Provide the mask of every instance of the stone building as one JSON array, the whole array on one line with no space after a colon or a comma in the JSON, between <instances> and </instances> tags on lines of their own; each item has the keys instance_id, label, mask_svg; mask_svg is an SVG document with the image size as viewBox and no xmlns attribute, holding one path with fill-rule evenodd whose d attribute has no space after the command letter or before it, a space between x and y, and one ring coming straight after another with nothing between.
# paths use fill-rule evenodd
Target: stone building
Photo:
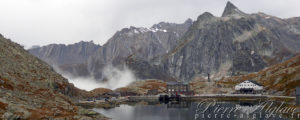
<instances>
[{"instance_id":1,"label":"stone building","mask_svg":"<svg viewBox=\"0 0 300 120\"><path fill-rule=\"evenodd\" d=\"M185 82L168 82L167 85L167 93L170 95L181 95L179 94L184 95L191 95L192 92L190 91L189 84Z\"/></svg>"}]
</instances>

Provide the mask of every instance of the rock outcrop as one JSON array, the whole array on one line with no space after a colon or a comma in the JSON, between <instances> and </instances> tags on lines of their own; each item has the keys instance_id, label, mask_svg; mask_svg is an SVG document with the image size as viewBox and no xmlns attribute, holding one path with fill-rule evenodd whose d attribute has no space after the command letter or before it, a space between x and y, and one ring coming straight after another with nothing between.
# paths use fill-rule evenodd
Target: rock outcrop
<instances>
[{"instance_id":1,"label":"rock outcrop","mask_svg":"<svg viewBox=\"0 0 300 120\"><path fill-rule=\"evenodd\" d=\"M133 71L137 78L144 80L148 79L152 79L168 81L177 81L173 77L169 75L165 72L158 66L150 63L140 58L138 58L134 55L130 55L126 60L126 66Z\"/></svg>"},{"instance_id":2,"label":"rock outcrop","mask_svg":"<svg viewBox=\"0 0 300 120\"><path fill-rule=\"evenodd\" d=\"M247 15L245 13L240 10L234 5L230 2L227 2L226 6L222 14L222 17L235 16Z\"/></svg>"},{"instance_id":3,"label":"rock outcrop","mask_svg":"<svg viewBox=\"0 0 300 120\"><path fill-rule=\"evenodd\" d=\"M28 50L29 52L35 56L51 65L56 66L64 65L69 64L79 64L83 63L92 55L98 50L102 47L99 45L94 44L93 41L87 42L82 41L77 43L68 45L60 44L51 44L46 46L40 47L34 47Z\"/></svg>"},{"instance_id":4,"label":"rock outcrop","mask_svg":"<svg viewBox=\"0 0 300 120\"><path fill-rule=\"evenodd\" d=\"M258 14L247 14L242 12L233 5L232 3L228 2L225 9L222 17L216 17L207 12L199 16L197 20L192 25L180 41L177 47L167 54L155 61L160 61L161 67L171 75L180 80L187 81L207 76L207 74L211 74L214 79L217 80L223 76L227 76L245 74L252 72L256 72L270 65L278 63L294 56L295 54L300 52L299 47L300 49L298 27L284 22L286 20L273 17L265 18L262 17ZM275 21L273 25L269 20Z\"/></svg>"},{"instance_id":5,"label":"rock outcrop","mask_svg":"<svg viewBox=\"0 0 300 120\"><path fill-rule=\"evenodd\" d=\"M107 119L99 114L91 114L91 112L75 105L70 98L77 98L83 95L85 92L76 88L75 88L73 84L68 83L67 79L64 78L59 74L54 71L51 66L35 57L26 51L19 45L10 41L1 36L0 37L0 119L10 120L13 119L87 119L85 120L94 119Z\"/></svg>"},{"instance_id":6,"label":"rock outcrop","mask_svg":"<svg viewBox=\"0 0 300 120\"><path fill-rule=\"evenodd\" d=\"M134 54L134 55L143 60L148 62L153 58L167 53L176 46L178 41L190 26L193 20L189 19L182 24L167 23L163 22L154 25L150 28L139 28L135 27L125 28L120 31L116 32L114 36L108 40L108 42L101 47L94 55L89 58L87 62L79 65L68 66L64 66L63 69L67 71L76 76L79 74L82 69L87 70L86 74L81 76L92 76L99 80L104 80L102 73L104 67L108 65L119 66L122 64L125 64L127 57Z\"/></svg>"}]
</instances>

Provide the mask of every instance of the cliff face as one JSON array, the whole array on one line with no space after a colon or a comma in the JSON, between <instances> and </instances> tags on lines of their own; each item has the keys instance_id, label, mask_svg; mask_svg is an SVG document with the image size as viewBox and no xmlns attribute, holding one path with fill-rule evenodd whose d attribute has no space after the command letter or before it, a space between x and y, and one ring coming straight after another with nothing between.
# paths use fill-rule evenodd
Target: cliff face
<instances>
[{"instance_id":1,"label":"cliff face","mask_svg":"<svg viewBox=\"0 0 300 120\"><path fill-rule=\"evenodd\" d=\"M143 79L156 78L167 78L165 77L158 77L157 71L162 74L158 76L171 76L169 78L186 81L203 78L210 74L214 80L219 80L221 77L226 76L245 74L252 72L256 72L268 66L279 63L292 57L296 54L300 52L300 18L295 18L283 19L261 13L251 14L244 13L231 3L228 2L221 17L217 17L207 12L199 16L196 21L188 20L182 24L167 23L163 22L154 25L150 28L139 28L135 27L125 28L115 34L107 43L91 54L87 61L76 64L60 65L60 68L70 73L75 76L91 76L100 80L104 79L102 73L105 66L110 65L119 66L123 64L127 64L135 73ZM126 59L133 54L137 59L132 60L134 64L130 64L125 63ZM145 69L145 65L149 67L147 75L139 71ZM58 53L53 53L53 58L61 59ZM47 51L40 52L41 56L49 56Z\"/></svg>"},{"instance_id":2,"label":"cliff face","mask_svg":"<svg viewBox=\"0 0 300 120\"><path fill-rule=\"evenodd\" d=\"M262 17L261 14L247 14L242 12L228 1L222 17L216 17L209 13L205 13L199 16L180 41L177 47L169 53L157 60L163 69L175 77L181 80L188 81L211 74L217 81L220 77L225 76L241 74L245 74L251 72L255 72L260 70L267 66L281 62L293 56L300 51L299 50L300 46L299 41L300 36L298 26L291 22L289 23L285 22L285 20L274 17Z\"/></svg>"},{"instance_id":3,"label":"cliff face","mask_svg":"<svg viewBox=\"0 0 300 120\"><path fill-rule=\"evenodd\" d=\"M81 41L81 42L73 44L68 45L60 44L53 44L41 47L36 47L28 50L29 52L35 56L51 65L55 65L58 66L68 64L76 64L83 63L92 55L99 49L102 47L99 45L94 44L93 41L89 42L85 42Z\"/></svg>"},{"instance_id":4,"label":"cliff face","mask_svg":"<svg viewBox=\"0 0 300 120\"><path fill-rule=\"evenodd\" d=\"M0 105L0 119L56 119L60 118L71 119L103 119L105 118L98 115L86 117L87 111L79 107L74 105L70 98L71 97L79 97L85 92L76 88L71 84L64 78L59 74L54 71L49 65L33 56L22 48L21 46L6 39L2 36L0 36Z\"/></svg>"},{"instance_id":5,"label":"cliff face","mask_svg":"<svg viewBox=\"0 0 300 120\"><path fill-rule=\"evenodd\" d=\"M181 37L191 25L192 21L190 19L185 22L186 23L180 24L166 23L162 22L158 24L156 24L150 28L140 28L132 27L123 29L119 31L110 39L108 41L95 55L90 57L87 62L86 66L91 75L98 79L103 79L102 72L103 69L106 65L111 64L117 66L121 64L125 64L125 61L128 56L133 55L137 56L138 58L142 58L143 60L148 61L152 59L153 57L160 56L169 52L173 48L174 48L178 41Z\"/></svg>"},{"instance_id":6,"label":"cliff face","mask_svg":"<svg viewBox=\"0 0 300 120\"><path fill-rule=\"evenodd\" d=\"M125 61L127 57L133 54L143 60L148 61L156 56L160 56L167 53L176 46L179 39L183 36L186 31L192 24L192 20L188 18L183 24L179 24L162 22L154 25L150 28L139 28L135 27L125 28L120 31L116 32L114 36L108 40L106 44L102 46L96 45L91 42L82 42L70 45L61 45L54 44L41 47L34 48L29 50L30 53L45 61L49 64L53 66L57 66L65 73L69 73L74 76L86 77L89 76L95 77L95 78L100 80L104 79L102 73L104 67L108 65L121 66L122 64L126 64Z\"/></svg>"},{"instance_id":7,"label":"cliff face","mask_svg":"<svg viewBox=\"0 0 300 120\"><path fill-rule=\"evenodd\" d=\"M133 71L137 78L144 80L147 79L152 79L168 81L176 81L176 79L175 79L164 71L158 66L150 63L140 58L138 58L134 55L130 55L126 60L126 65L129 66L127 67Z\"/></svg>"}]
</instances>

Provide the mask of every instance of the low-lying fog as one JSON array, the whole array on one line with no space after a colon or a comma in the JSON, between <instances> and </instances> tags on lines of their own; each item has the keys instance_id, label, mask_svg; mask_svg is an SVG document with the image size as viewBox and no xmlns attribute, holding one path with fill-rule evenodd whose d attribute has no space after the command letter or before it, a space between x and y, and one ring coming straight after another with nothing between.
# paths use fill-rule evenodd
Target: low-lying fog
<instances>
[{"instance_id":1,"label":"low-lying fog","mask_svg":"<svg viewBox=\"0 0 300 120\"><path fill-rule=\"evenodd\" d=\"M136 80L136 78L131 70L129 69L125 66L122 69L110 66L108 66L104 68L103 73L102 73L105 78L107 78L107 81L105 82L98 81L92 77L73 77L72 75L68 74L65 73L57 69L56 70L57 72L62 74L64 77L68 79L70 83L72 83L78 88L83 89L88 91L92 90L96 88L108 88L113 90L117 88L124 87Z\"/></svg>"}]
</instances>

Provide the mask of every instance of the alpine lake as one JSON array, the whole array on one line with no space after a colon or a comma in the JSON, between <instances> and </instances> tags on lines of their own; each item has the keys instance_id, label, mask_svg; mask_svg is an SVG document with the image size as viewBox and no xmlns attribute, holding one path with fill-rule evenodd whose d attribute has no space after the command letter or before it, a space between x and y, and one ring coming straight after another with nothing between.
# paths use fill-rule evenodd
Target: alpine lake
<instances>
[{"instance_id":1,"label":"alpine lake","mask_svg":"<svg viewBox=\"0 0 300 120\"><path fill-rule=\"evenodd\" d=\"M153 100L151 101L135 101L127 102L111 108L93 108L94 111L102 114L114 120L300 120L300 113L296 106L287 101L269 100L265 99L239 100L231 100L209 99L202 99L204 100L192 101L168 102L162 102Z\"/></svg>"}]
</instances>

